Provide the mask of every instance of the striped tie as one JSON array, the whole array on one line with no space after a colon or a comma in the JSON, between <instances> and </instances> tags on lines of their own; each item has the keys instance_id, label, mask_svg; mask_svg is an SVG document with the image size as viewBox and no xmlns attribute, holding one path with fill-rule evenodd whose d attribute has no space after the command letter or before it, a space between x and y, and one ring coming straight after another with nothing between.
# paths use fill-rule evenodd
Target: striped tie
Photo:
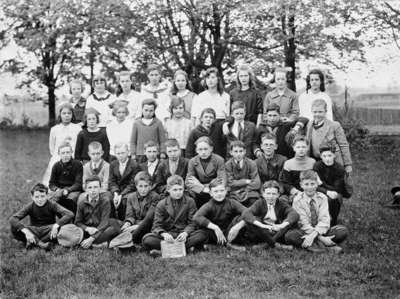
<instances>
[{"instance_id":1,"label":"striped tie","mask_svg":"<svg viewBox=\"0 0 400 299\"><path fill-rule=\"evenodd\" d=\"M314 199L311 199L310 204L311 221L311 224L314 228L317 225L318 221L318 217L316 209L316 203Z\"/></svg>"}]
</instances>

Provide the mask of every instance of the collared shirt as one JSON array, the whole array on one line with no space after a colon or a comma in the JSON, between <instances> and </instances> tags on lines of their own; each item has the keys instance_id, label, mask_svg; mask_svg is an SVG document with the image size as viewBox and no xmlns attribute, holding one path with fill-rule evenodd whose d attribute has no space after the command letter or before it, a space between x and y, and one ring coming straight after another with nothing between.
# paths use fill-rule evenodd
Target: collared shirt
<instances>
[{"instance_id":1,"label":"collared shirt","mask_svg":"<svg viewBox=\"0 0 400 299\"><path fill-rule=\"evenodd\" d=\"M285 88L283 92L279 92L277 88L267 94L265 98L263 103L264 115L268 106L273 103L279 105L280 111L281 116L290 117L291 120L294 120L299 114L299 105L298 98L295 92L287 88Z\"/></svg>"},{"instance_id":2,"label":"collared shirt","mask_svg":"<svg viewBox=\"0 0 400 299\"><path fill-rule=\"evenodd\" d=\"M171 160L168 161L169 165L169 170L172 175L174 175L175 174L178 167L179 160L175 161Z\"/></svg>"},{"instance_id":3,"label":"collared shirt","mask_svg":"<svg viewBox=\"0 0 400 299\"><path fill-rule=\"evenodd\" d=\"M119 171L121 176L122 176L126 168L127 164L129 160L128 158L124 163L121 163L119 160Z\"/></svg>"},{"instance_id":4,"label":"collared shirt","mask_svg":"<svg viewBox=\"0 0 400 299\"><path fill-rule=\"evenodd\" d=\"M150 161L147 162L148 172L151 176L153 176L156 168L158 164L158 160L157 158L154 162L150 162Z\"/></svg>"},{"instance_id":5,"label":"collared shirt","mask_svg":"<svg viewBox=\"0 0 400 299\"><path fill-rule=\"evenodd\" d=\"M240 139L241 135L240 137L240 131L239 126L240 126L243 133L244 128L243 120L242 122L237 122L235 121L232 126L232 132L235 137L239 139Z\"/></svg>"},{"instance_id":6,"label":"collared shirt","mask_svg":"<svg viewBox=\"0 0 400 299\"><path fill-rule=\"evenodd\" d=\"M234 160L236 166L237 164L237 168L238 166L241 170L243 167L243 163L244 163L243 159L240 161Z\"/></svg>"},{"instance_id":7,"label":"collared shirt","mask_svg":"<svg viewBox=\"0 0 400 299\"><path fill-rule=\"evenodd\" d=\"M307 234L313 233L311 232L316 231L321 235L326 234L330 227L330 218L328 204L328 199L323 193L317 192L315 194L312 198L315 202L315 206L316 212L318 216L318 223L313 227L311 223L311 215L310 206L311 198L304 193L306 192L299 192L295 197L293 201L293 207L300 216L299 225L301 230L303 230Z\"/></svg>"},{"instance_id":8,"label":"collared shirt","mask_svg":"<svg viewBox=\"0 0 400 299\"><path fill-rule=\"evenodd\" d=\"M142 118L141 119L143 123L144 124L148 126L152 123L153 119L153 118L150 119Z\"/></svg>"},{"instance_id":9,"label":"collared shirt","mask_svg":"<svg viewBox=\"0 0 400 299\"><path fill-rule=\"evenodd\" d=\"M263 222L269 224L275 224L277 220L277 219L275 211L275 205L270 203L267 203L268 207L268 211L266 215L264 217Z\"/></svg>"}]
</instances>

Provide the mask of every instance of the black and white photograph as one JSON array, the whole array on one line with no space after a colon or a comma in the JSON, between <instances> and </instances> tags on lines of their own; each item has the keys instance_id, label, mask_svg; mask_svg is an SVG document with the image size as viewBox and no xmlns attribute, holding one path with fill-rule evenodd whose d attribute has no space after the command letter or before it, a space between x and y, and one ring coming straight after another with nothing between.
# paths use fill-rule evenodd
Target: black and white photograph
<instances>
[{"instance_id":1,"label":"black and white photograph","mask_svg":"<svg viewBox=\"0 0 400 299\"><path fill-rule=\"evenodd\" d=\"M117 298L400 298L400 0L0 0L0 298L65 298L70 299Z\"/></svg>"}]
</instances>

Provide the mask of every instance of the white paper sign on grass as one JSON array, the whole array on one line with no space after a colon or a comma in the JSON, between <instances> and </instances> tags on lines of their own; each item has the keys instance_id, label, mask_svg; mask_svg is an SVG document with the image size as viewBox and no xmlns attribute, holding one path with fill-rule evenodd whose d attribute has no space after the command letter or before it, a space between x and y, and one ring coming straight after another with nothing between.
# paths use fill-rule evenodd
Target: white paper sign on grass
<instances>
[{"instance_id":1,"label":"white paper sign on grass","mask_svg":"<svg viewBox=\"0 0 400 299\"><path fill-rule=\"evenodd\" d=\"M177 258L186 256L186 251L185 244L184 242L172 241L174 242L161 241L161 248L162 258Z\"/></svg>"}]
</instances>

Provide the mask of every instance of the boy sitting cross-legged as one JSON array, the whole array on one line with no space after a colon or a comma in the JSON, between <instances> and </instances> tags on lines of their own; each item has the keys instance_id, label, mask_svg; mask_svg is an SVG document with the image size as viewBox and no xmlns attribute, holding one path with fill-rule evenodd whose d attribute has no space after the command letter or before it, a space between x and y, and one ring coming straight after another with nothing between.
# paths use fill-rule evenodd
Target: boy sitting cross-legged
<instances>
[{"instance_id":1,"label":"boy sitting cross-legged","mask_svg":"<svg viewBox=\"0 0 400 299\"><path fill-rule=\"evenodd\" d=\"M223 245L227 245L231 248L245 251L244 247L234 245L230 244L235 240L245 223L240 217L245 208L242 204L231 198L227 197L227 191L226 182L220 178L216 178L209 184L211 199L198 210L194 216L194 220L197 225L202 228L201 233L206 236L205 240L208 243Z\"/></svg>"},{"instance_id":2,"label":"boy sitting cross-legged","mask_svg":"<svg viewBox=\"0 0 400 299\"><path fill-rule=\"evenodd\" d=\"M146 172L142 171L137 173L135 177L136 192L129 194L127 200L127 205L125 221L121 229L123 231L131 231L132 235L132 242L139 244L145 234L150 232L153 223L155 206L159 202L160 198L158 194L151 190L152 184L150 177Z\"/></svg>"},{"instance_id":3,"label":"boy sitting cross-legged","mask_svg":"<svg viewBox=\"0 0 400 299\"><path fill-rule=\"evenodd\" d=\"M186 178L188 166L188 159L181 156L182 151L181 151L179 143L176 139L168 139L165 143L167 158L161 162L158 170L156 174L156 180L155 184L157 185L156 189L158 194L165 198L166 188L166 183L168 178L172 175L178 175L182 177L182 178Z\"/></svg>"},{"instance_id":4,"label":"boy sitting cross-legged","mask_svg":"<svg viewBox=\"0 0 400 299\"><path fill-rule=\"evenodd\" d=\"M66 209L54 202L49 200L48 189L45 185L38 183L31 190L31 196L32 202L26 205L10 218L11 231L15 239L19 240L25 243L26 247L29 248L34 245L44 249L49 249L50 245L49 241L57 241L57 234L60 227L65 224L73 220L74 214L70 211ZM30 216L30 225L25 225L22 221L26 216ZM59 217L58 221L56 217Z\"/></svg>"},{"instance_id":5,"label":"boy sitting cross-legged","mask_svg":"<svg viewBox=\"0 0 400 299\"><path fill-rule=\"evenodd\" d=\"M317 191L324 193L328 199L329 211L331 218L331 226L336 225L341 206L343 201L343 197L349 197L349 195L346 191L345 184L345 178L346 174L344 166L335 161L335 149L330 145L321 145L319 149L321 160L316 162L313 168L317 173L322 183L318 188Z\"/></svg>"},{"instance_id":6,"label":"boy sitting cross-legged","mask_svg":"<svg viewBox=\"0 0 400 299\"><path fill-rule=\"evenodd\" d=\"M245 145L242 141L234 141L230 143L230 155L233 157L226 162L225 166L227 177L227 184L230 188L230 192L229 196L237 200L247 207L253 204L259 198L260 180L259 175L258 175L256 163L245 156L246 152Z\"/></svg>"},{"instance_id":7,"label":"boy sitting cross-legged","mask_svg":"<svg viewBox=\"0 0 400 299\"><path fill-rule=\"evenodd\" d=\"M84 230L84 239L80 244L82 248L98 247L106 247L108 242L120 233L120 225L118 220L110 218L111 204L105 193L100 193L101 183L100 178L96 176L92 176L87 178L85 182L86 192L86 196L81 200L78 203L77 211L75 219L75 224Z\"/></svg>"},{"instance_id":8,"label":"boy sitting cross-legged","mask_svg":"<svg viewBox=\"0 0 400 299\"><path fill-rule=\"evenodd\" d=\"M200 231L195 231L195 225L193 221L193 217L196 211L196 205L193 199L184 194L184 179L177 175L173 175L167 179L167 190L169 195L158 203L155 210L152 232L144 236L142 242L145 249L150 251L150 255L157 256L161 254L161 241L179 241L184 242L187 249L198 247L205 242L206 238Z\"/></svg>"},{"instance_id":9,"label":"boy sitting cross-legged","mask_svg":"<svg viewBox=\"0 0 400 299\"><path fill-rule=\"evenodd\" d=\"M82 182L83 168L81 162L72 158L72 146L68 143L64 143L59 146L58 151L60 157L61 157L60 161L56 162L53 167L52 170L49 183L49 188L52 192L50 197L64 207L75 213L78 199L79 196L82 191Z\"/></svg>"},{"instance_id":10,"label":"boy sitting cross-legged","mask_svg":"<svg viewBox=\"0 0 400 299\"><path fill-rule=\"evenodd\" d=\"M299 229L292 230L286 234L285 238L287 243L294 245L298 247L302 247L313 252L321 252L327 249L337 253L342 252L342 248L336 245L346 239L348 232L347 228L342 225L337 225L330 228L330 218L327 197L322 193L317 191L319 178L316 172L312 170L308 170L300 173L300 182L303 192L299 192L295 197L293 203L293 207L300 216L299 223Z\"/></svg>"},{"instance_id":11,"label":"boy sitting cross-legged","mask_svg":"<svg viewBox=\"0 0 400 299\"><path fill-rule=\"evenodd\" d=\"M264 183L261 189L262 197L255 202L252 206L244 211L242 216L246 223L246 234L250 241L257 243L262 242L261 247L274 247L284 249L292 249L292 245L284 245L285 241L285 236L288 231L295 226L299 218L299 216L295 210L287 204L285 199L280 198L280 186L278 182L272 180Z\"/></svg>"},{"instance_id":12,"label":"boy sitting cross-legged","mask_svg":"<svg viewBox=\"0 0 400 299\"><path fill-rule=\"evenodd\" d=\"M140 170L135 160L129 158L128 144L124 143L119 143L115 145L114 151L117 158L117 160L112 161L110 165L109 188L113 198L111 208L111 217L121 220L125 220L126 208L126 203L128 194L132 193L135 189L134 177Z\"/></svg>"}]
</instances>

